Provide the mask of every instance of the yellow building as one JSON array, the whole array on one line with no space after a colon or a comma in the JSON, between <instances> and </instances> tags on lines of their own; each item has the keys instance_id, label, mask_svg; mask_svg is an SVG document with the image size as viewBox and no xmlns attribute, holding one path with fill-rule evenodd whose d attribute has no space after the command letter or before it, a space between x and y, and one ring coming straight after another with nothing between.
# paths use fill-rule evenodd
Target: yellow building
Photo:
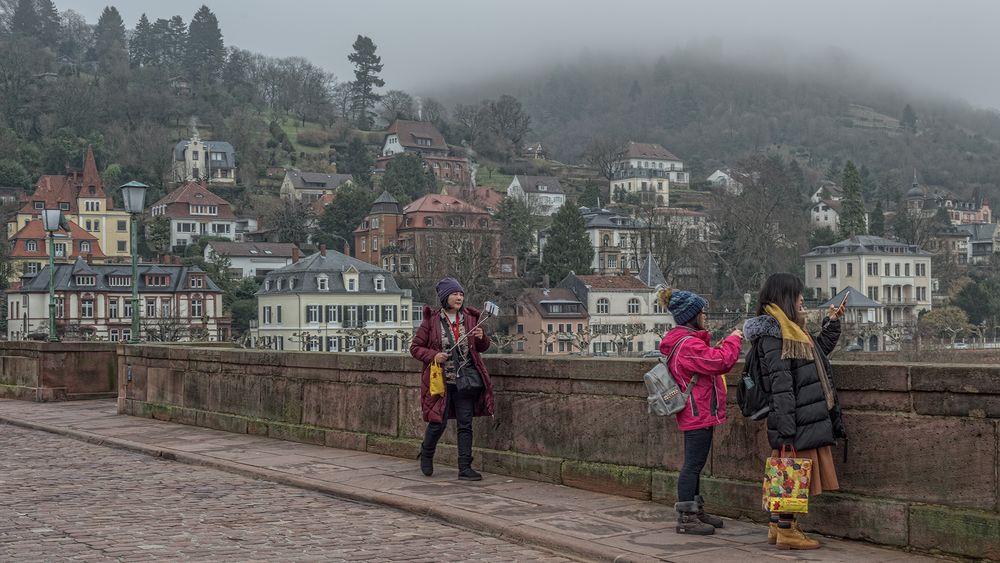
<instances>
[{"instance_id":1,"label":"yellow building","mask_svg":"<svg viewBox=\"0 0 1000 563\"><path fill-rule=\"evenodd\" d=\"M77 172L64 176L48 175L39 177L35 192L18 212L14 220L7 224L7 238L11 239L31 221L40 220L42 209L60 209L68 220L95 237L102 253L110 260L126 259L131 256L130 242L131 236L129 216L127 212L114 209L113 199L106 195L96 164L92 149L88 147L82 173Z\"/></svg>"}]
</instances>

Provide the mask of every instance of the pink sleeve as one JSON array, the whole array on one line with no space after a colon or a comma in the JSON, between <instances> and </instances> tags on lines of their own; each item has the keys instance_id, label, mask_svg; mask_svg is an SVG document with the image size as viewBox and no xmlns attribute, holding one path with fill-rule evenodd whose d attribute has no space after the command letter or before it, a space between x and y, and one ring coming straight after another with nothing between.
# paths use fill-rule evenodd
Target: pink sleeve
<instances>
[{"instance_id":1,"label":"pink sleeve","mask_svg":"<svg viewBox=\"0 0 1000 563\"><path fill-rule=\"evenodd\" d=\"M688 339L679 349L672 364L686 373L696 373L715 376L728 373L739 359L742 342L739 337L731 335L722 340L718 346L710 347L699 339L695 338Z\"/></svg>"}]
</instances>

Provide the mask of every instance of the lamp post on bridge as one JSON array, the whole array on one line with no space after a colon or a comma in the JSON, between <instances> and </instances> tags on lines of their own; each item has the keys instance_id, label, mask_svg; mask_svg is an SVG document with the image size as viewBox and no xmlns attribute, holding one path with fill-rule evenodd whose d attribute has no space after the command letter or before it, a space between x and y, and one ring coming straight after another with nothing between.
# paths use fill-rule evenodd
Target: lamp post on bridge
<instances>
[{"instance_id":1,"label":"lamp post on bridge","mask_svg":"<svg viewBox=\"0 0 1000 563\"><path fill-rule=\"evenodd\" d=\"M138 286L138 254L137 243L138 217L144 210L145 194L148 186L135 180L121 186L125 210L129 213L131 221L132 295L132 316L131 320L132 324L131 334L128 343L133 344L141 342L140 334Z\"/></svg>"},{"instance_id":2,"label":"lamp post on bridge","mask_svg":"<svg viewBox=\"0 0 1000 563\"><path fill-rule=\"evenodd\" d=\"M55 231L59 230L63 219L62 212L60 209L43 209L42 214L43 228L47 232L49 265L49 313L48 342L59 342L55 327L56 309L55 295L54 244L54 235Z\"/></svg>"}]
</instances>

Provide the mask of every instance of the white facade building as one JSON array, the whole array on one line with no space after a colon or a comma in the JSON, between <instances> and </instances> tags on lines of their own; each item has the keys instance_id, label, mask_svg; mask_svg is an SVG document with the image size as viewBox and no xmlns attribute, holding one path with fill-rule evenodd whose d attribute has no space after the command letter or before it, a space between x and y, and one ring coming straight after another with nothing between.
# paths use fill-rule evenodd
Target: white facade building
<instances>
[{"instance_id":1,"label":"white facade building","mask_svg":"<svg viewBox=\"0 0 1000 563\"><path fill-rule=\"evenodd\" d=\"M172 249L185 247L191 244L200 236L224 237L230 240L236 240L237 220L228 201L209 191L203 183L190 182L170 192L151 206L150 213L154 219L161 216L169 217L170 223L170 245Z\"/></svg>"},{"instance_id":2,"label":"white facade building","mask_svg":"<svg viewBox=\"0 0 1000 563\"><path fill-rule=\"evenodd\" d=\"M508 197L513 197L526 202L533 215L544 216L552 216L566 201L565 193L559 182L558 178L547 176L537 176L515 175L507 190Z\"/></svg>"},{"instance_id":3,"label":"white facade building","mask_svg":"<svg viewBox=\"0 0 1000 563\"><path fill-rule=\"evenodd\" d=\"M211 241L205 245L203 258L207 261L214 260L217 255L228 259L230 263L230 274L232 278L243 278L262 277L273 271L291 264L299 249L294 244L286 243L225 242L220 241Z\"/></svg>"}]
</instances>

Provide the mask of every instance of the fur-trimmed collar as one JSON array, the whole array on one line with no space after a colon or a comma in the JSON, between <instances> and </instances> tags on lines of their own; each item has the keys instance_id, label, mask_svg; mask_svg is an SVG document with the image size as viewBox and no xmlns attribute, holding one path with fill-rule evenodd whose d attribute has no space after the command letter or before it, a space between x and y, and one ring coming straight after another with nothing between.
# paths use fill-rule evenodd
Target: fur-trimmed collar
<instances>
[{"instance_id":1,"label":"fur-trimmed collar","mask_svg":"<svg viewBox=\"0 0 1000 563\"><path fill-rule=\"evenodd\" d=\"M744 326L744 335L748 340L752 341L764 336L770 336L781 339L781 332L779 323L775 318L769 315L762 315L746 320Z\"/></svg>"}]
</instances>

